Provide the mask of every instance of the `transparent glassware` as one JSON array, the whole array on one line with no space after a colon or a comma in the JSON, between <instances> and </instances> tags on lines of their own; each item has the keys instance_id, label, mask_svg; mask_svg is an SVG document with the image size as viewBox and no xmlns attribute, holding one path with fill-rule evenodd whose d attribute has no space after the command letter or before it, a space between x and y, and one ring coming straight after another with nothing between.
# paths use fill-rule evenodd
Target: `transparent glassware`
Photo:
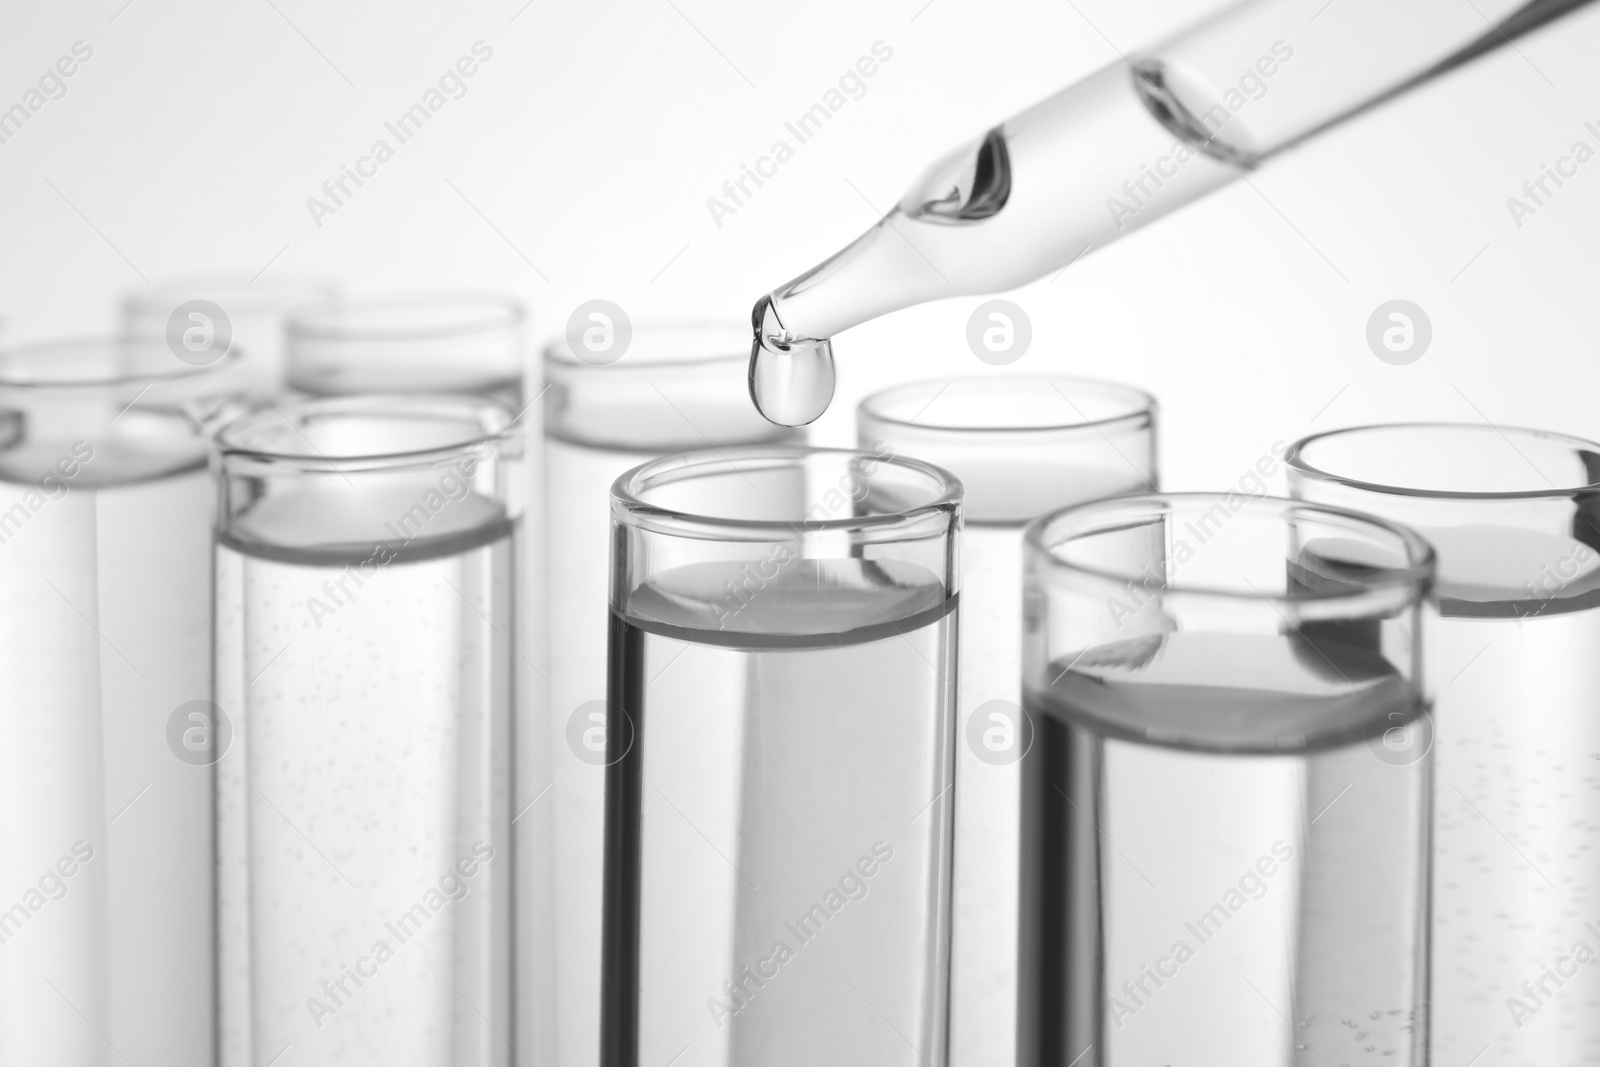
<instances>
[{"instance_id":1,"label":"transparent glassware","mask_svg":"<svg viewBox=\"0 0 1600 1067\"><path fill-rule=\"evenodd\" d=\"M549 604L549 676L554 784L549 801L553 809L556 884L559 1063L562 1067L591 1067L598 1062L606 672L610 486L626 470L666 453L803 439L800 433L773 426L752 411L741 381L747 354L747 329L740 323L667 321L635 324L629 346L617 362L603 363L579 360L562 340L543 353L546 514Z\"/></svg>"},{"instance_id":2,"label":"transparent glassware","mask_svg":"<svg viewBox=\"0 0 1600 1067\"><path fill-rule=\"evenodd\" d=\"M251 384L268 398L283 392L285 378L285 320L293 310L327 304L337 298L337 287L330 279L272 274L251 278L241 275L218 274L169 279L127 294L122 301L122 329L127 335L160 338L170 333L180 345L187 334L191 345L214 345L221 339L217 331L225 329L233 345L245 353L245 371ZM221 315L197 302L206 302L221 310Z\"/></svg>"},{"instance_id":3,"label":"transparent glassware","mask_svg":"<svg viewBox=\"0 0 1600 1067\"><path fill-rule=\"evenodd\" d=\"M291 1048L297 1063L509 1065L525 1055L543 1063L550 1025L535 1015L548 961L547 886L520 851L544 852L544 808L532 802L548 782L548 766L522 737L526 664L518 650L525 475L521 431L498 403L471 398L362 396L312 399L259 411L228 424L216 437L216 703L232 725L232 743L218 774L220 993L224 1063L265 1067Z\"/></svg>"},{"instance_id":4,"label":"transparent glassware","mask_svg":"<svg viewBox=\"0 0 1600 1067\"><path fill-rule=\"evenodd\" d=\"M841 250L756 302L749 379L752 399L773 421L796 426L814 421L827 408L835 387L831 337L875 317L929 300L1012 289L1054 272L1241 177L1275 155L1512 42L1516 38L1587 4L1587 0L1481 0L1464 6L1451 0L1341 0L1336 9L1326 0L1243 0L1210 12L1199 22L1111 64L964 142L931 163L881 221Z\"/></svg>"},{"instance_id":5,"label":"transparent glassware","mask_svg":"<svg viewBox=\"0 0 1600 1067\"><path fill-rule=\"evenodd\" d=\"M1465 1062L1491 1048L1485 1062L1563 1064L1586 1063L1600 1046L1600 991L1574 974L1576 944L1600 949L1600 782L1594 769L1600 752L1600 444L1554 433L1488 425L1402 424L1352 428L1310 437L1296 444L1287 457L1292 494L1308 500L1354 507L1409 525L1433 543L1439 555L1437 613L1427 654L1438 682L1437 705L1433 941L1433 1054L1435 1063Z\"/></svg>"},{"instance_id":6,"label":"transparent glassware","mask_svg":"<svg viewBox=\"0 0 1600 1067\"><path fill-rule=\"evenodd\" d=\"M897 386L867 397L857 408L858 446L931 462L957 476L964 487L959 658L958 728L951 1012L951 1061L958 1066L1013 1062L1016 1031L1016 968L1020 765L1025 750L1021 704L1023 529L1028 521L1059 508L1114 495L1155 490L1157 486L1156 401L1145 392L1114 384L1070 378L981 376L934 380Z\"/></svg>"},{"instance_id":7,"label":"transparent glassware","mask_svg":"<svg viewBox=\"0 0 1600 1067\"><path fill-rule=\"evenodd\" d=\"M516 299L495 293L427 293L337 302L291 315L287 323L287 386L298 393L316 396L388 393L420 394L457 393L494 397L515 411L522 410L526 356L526 310Z\"/></svg>"},{"instance_id":8,"label":"transparent glassware","mask_svg":"<svg viewBox=\"0 0 1600 1067\"><path fill-rule=\"evenodd\" d=\"M205 367L182 363L157 339L108 338L60 341L0 351L0 802L0 1064L112 1064L114 1047L134 1062L206 1067L214 1062L212 760L206 748L207 726L184 711L209 696L212 581L208 548L214 503L200 421L235 401L246 386L239 351Z\"/></svg>"},{"instance_id":9,"label":"transparent glassware","mask_svg":"<svg viewBox=\"0 0 1600 1067\"><path fill-rule=\"evenodd\" d=\"M542 465L537 454L541 440L527 338L528 311L517 298L496 292L439 291L344 300L289 317L287 388L302 398L381 394L474 396L496 402L514 414L530 454L519 467L528 481L521 493L524 515L517 572L527 610L519 620L518 657L530 676L519 693L528 727L517 735L518 747L532 746L544 754L548 666L546 660ZM548 858L522 838L548 817L542 811L537 820L528 815L517 820L519 878L523 881L548 878ZM548 993L543 979L519 982L518 1001L527 1025L551 1025L542 1005ZM523 766L533 766L534 752L520 756Z\"/></svg>"},{"instance_id":10,"label":"transparent glassware","mask_svg":"<svg viewBox=\"0 0 1600 1067\"><path fill-rule=\"evenodd\" d=\"M1430 755L1424 743L1429 685L1423 669L1424 609L1435 567L1431 547L1405 528L1350 512L1291 501L1229 493L1131 496L1084 505L1040 518L1027 531L1025 702L1035 739L1024 761L1019 1064L1106 1067L1174 1062L1202 1067L1245 1064L1426 1063Z\"/></svg>"},{"instance_id":11,"label":"transparent glassware","mask_svg":"<svg viewBox=\"0 0 1600 1067\"><path fill-rule=\"evenodd\" d=\"M622 476L613 487L613 557L609 662L601 1056L602 1067L667 1063L692 1046L696 1063L767 1067L780 1064L946 1062L950 854L960 485L951 475L917 461L859 452L767 446L699 452L650 462Z\"/></svg>"}]
</instances>

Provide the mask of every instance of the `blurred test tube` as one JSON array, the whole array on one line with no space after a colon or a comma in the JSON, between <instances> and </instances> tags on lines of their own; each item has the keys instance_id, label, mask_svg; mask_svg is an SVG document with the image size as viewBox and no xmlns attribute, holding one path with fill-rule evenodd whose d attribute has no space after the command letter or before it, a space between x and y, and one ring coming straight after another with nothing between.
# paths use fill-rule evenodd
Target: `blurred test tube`
<instances>
[{"instance_id":1,"label":"blurred test tube","mask_svg":"<svg viewBox=\"0 0 1600 1067\"><path fill-rule=\"evenodd\" d=\"M245 389L240 351L176 354L159 338L58 341L0 352L0 675L6 690L0 705L0 927L0 1065L103 1065L126 1062L202 1067L214 1063L213 875L212 808L214 764L227 753L227 725L210 703L211 566L208 560L213 496L206 468L206 442L191 415L221 406Z\"/></svg>"},{"instance_id":2,"label":"blurred test tube","mask_svg":"<svg viewBox=\"0 0 1600 1067\"><path fill-rule=\"evenodd\" d=\"M294 276L259 276L255 278L220 274L171 279L125 295L122 305L122 329L127 335L169 339L170 343L190 349L215 347L220 336L224 350L231 344L245 352L245 372L251 384L267 396L276 396L283 388L285 369L285 323L289 312L330 302L338 294L335 285L326 279Z\"/></svg>"}]
</instances>

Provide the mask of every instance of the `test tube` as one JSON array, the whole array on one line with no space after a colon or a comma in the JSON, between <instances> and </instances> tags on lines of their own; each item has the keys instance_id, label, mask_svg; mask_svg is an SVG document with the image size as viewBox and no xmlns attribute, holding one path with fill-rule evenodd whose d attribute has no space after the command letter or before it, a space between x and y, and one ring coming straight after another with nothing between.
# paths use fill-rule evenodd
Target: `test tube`
<instances>
[{"instance_id":1,"label":"test tube","mask_svg":"<svg viewBox=\"0 0 1600 1067\"><path fill-rule=\"evenodd\" d=\"M276 396L283 390L285 377L285 319L292 310L330 303L337 295L337 287L328 279L276 274L254 277L220 274L171 279L125 295L122 305L122 330L129 336L168 338L174 345L200 352L236 347L245 353L245 370L251 384L265 396ZM260 396L250 398L259 404Z\"/></svg>"},{"instance_id":2,"label":"test tube","mask_svg":"<svg viewBox=\"0 0 1600 1067\"><path fill-rule=\"evenodd\" d=\"M897 386L865 398L857 409L858 446L926 460L957 475L965 489L961 561L962 623L957 711L962 742L957 745L950 1058L957 1066L1014 1063L1020 766L1032 733L1021 712L1022 531L1027 521L1062 507L1114 495L1156 490L1156 401L1146 393L1125 386L1073 378L984 376L933 380Z\"/></svg>"},{"instance_id":3,"label":"test tube","mask_svg":"<svg viewBox=\"0 0 1600 1067\"><path fill-rule=\"evenodd\" d=\"M1582 963L1600 950L1600 773L1600 534L1600 443L1546 432L1492 425L1406 424L1353 428L1312 436L1296 444L1286 459L1295 496L1369 511L1409 525L1431 541L1439 553L1438 614L1428 652L1438 684L1437 734L1418 743L1434 742L1436 765L1432 994L1434 1063L1465 1062L1489 1049L1485 1062L1557 1064L1588 1062L1600 1046L1600 989L1581 977Z\"/></svg>"},{"instance_id":4,"label":"test tube","mask_svg":"<svg viewBox=\"0 0 1600 1067\"><path fill-rule=\"evenodd\" d=\"M385 396L312 399L262 410L228 424L217 437L216 702L233 723L233 742L218 783L223 922L246 929L248 958L221 969L223 1002L248 1012L227 1021L246 1037L242 1063L265 1067L292 1048L296 1063L480 1067L541 1055L539 1034L520 1031L513 1002L521 932L514 925L515 739L519 687L517 580L524 486L521 433L500 405L475 399Z\"/></svg>"},{"instance_id":5,"label":"test tube","mask_svg":"<svg viewBox=\"0 0 1600 1067\"><path fill-rule=\"evenodd\" d=\"M515 414L526 442L539 442L540 411L530 403L526 307L514 297L494 292L442 291L366 298L307 307L288 320L287 387L300 396L348 396L374 393L477 396L500 404ZM527 726L516 734L519 810L549 787L548 730L543 729L548 672L545 636L542 467L536 456L520 466L526 479L524 529L517 571L528 609L520 620L517 655L530 676L519 695L525 706L519 714ZM520 814L517 823L519 973L517 977L519 1029L545 1033L555 1022L550 1018L549 923L549 804L541 803Z\"/></svg>"},{"instance_id":6,"label":"test tube","mask_svg":"<svg viewBox=\"0 0 1600 1067\"><path fill-rule=\"evenodd\" d=\"M549 662L553 788L548 798L553 818L559 1064L563 1067L592 1067L599 1059L602 860L610 487L617 477L636 465L666 453L803 439L802 433L773 426L753 411L744 383L749 328L741 322L665 322L635 324L624 350L575 354L564 339L544 350L544 434L550 635Z\"/></svg>"},{"instance_id":7,"label":"test tube","mask_svg":"<svg viewBox=\"0 0 1600 1067\"><path fill-rule=\"evenodd\" d=\"M828 1063L945 1064L949 885L960 484L927 463L871 453L772 446L694 453L650 462L619 478L612 490L612 580L607 743L603 986L600 1065L614 1067L668 1063L692 1047L695 1064L752 1067Z\"/></svg>"},{"instance_id":8,"label":"test tube","mask_svg":"<svg viewBox=\"0 0 1600 1067\"><path fill-rule=\"evenodd\" d=\"M1207 1067L1344 1063L1425 1064L1430 757L1404 741L1424 728L1427 704L1422 624L1434 566L1431 548L1413 532L1359 514L1280 499L1231 494L1137 495L1083 505L1039 519L1027 530L1024 698L1038 736L1024 764L1019 1061L1025 1067L1121 1067L1167 1063Z\"/></svg>"},{"instance_id":9,"label":"test tube","mask_svg":"<svg viewBox=\"0 0 1600 1067\"><path fill-rule=\"evenodd\" d=\"M521 410L526 351L526 311L517 300L500 294L467 292L403 295L339 302L300 310L287 319L287 385L293 391L314 396L347 395L371 393L465 393L495 397L515 411Z\"/></svg>"},{"instance_id":10,"label":"test tube","mask_svg":"<svg viewBox=\"0 0 1600 1067\"><path fill-rule=\"evenodd\" d=\"M208 553L213 497L198 418L230 401L245 385L237 350L204 367L181 362L160 340L110 338L52 342L0 353L0 727L0 1065L77 1064L105 1067L122 1062L208 1067L214 1062L213 965L212 727L203 704L210 691L211 574Z\"/></svg>"}]
</instances>

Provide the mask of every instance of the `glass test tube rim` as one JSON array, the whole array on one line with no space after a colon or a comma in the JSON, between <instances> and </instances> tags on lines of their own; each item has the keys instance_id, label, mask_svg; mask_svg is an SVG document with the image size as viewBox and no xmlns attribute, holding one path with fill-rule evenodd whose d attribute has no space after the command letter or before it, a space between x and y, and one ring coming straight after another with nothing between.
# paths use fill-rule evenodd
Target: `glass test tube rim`
<instances>
[{"instance_id":1,"label":"glass test tube rim","mask_svg":"<svg viewBox=\"0 0 1600 1067\"><path fill-rule=\"evenodd\" d=\"M356 473L431 467L454 460L463 453L491 445L498 450L516 446L520 434L516 418L499 403L470 396L368 393L339 396L311 397L250 412L225 424L213 439L217 461L232 474L253 471L328 473ZM463 423L476 422L480 432L423 448L374 451L357 450L329 453L312 444L313 453L248 445L240 436L264 423L287 421L298 429L294 416L383 418L397 421L410 417L454 418Z\"/></svg>"},{"instance_id":2,"label":"glass test tube rim","mask_svg":"<svg viewBox=\"0 0 1600 1067\"><path fill-rule=\"evenodd\" d=\"M541 347L541 357L546 365L553 364L563 370L621 371L702 366L724 361L737 362L741 367L749 361L749 324L742 320L711 318L684 318L658 317L631 322L632 340L626 354L613 363L593 363L580 359L573 353L564 337L550 340ZM693 349L698 355L651 355L649 346L640 343L642 339L674 335L726 338L733 342L723 352L720 346Z\"/></svg>"},{"instance_id":3,"label":"glass test tube rim","mask_svg":"<svg viewBox=\"0 0 1600 1067\"><path fill-rule=\"evenodd\" d=\"M709 541L740 542L789 542L818 534L849 533L854 544L879 543L926 538L960 526L963 487L957 476L932 464L902 456L887 457L853 449L776 444L689 452L660 457L639 465L620 475L611 487L611 515L616 522L649 532ZM843 463L859 459L913 473L931 486L931 495L920 503L880 514L817 519L745 519L696 513L651 503L642 495L659 486L712 474L740 473L755 467L766 469L803 465L811 459Z\"/></svg>"},{"instance_id":4,"label":"glass test tube rim","mask_svg":"<svg viewBox=\"0 0 1600 1067\"><path fill-rule=\"evenodd\" d=\"M1346 476L1313 464L1306 456L1307 450L1328 439L1392 431L1448 432L1492 435L1506 441L1513 437L1529 441L1570 446L1575 450L1600 451L1600 444L1574 435L1527 427L1458 422L1416 422L1366 424L1326 431L1304 437L1292 445L1283 462L1289 470L1308 479L1375 494L1422 499L1476 501L1556 500L1569 498L1578 493L1600 490L1600 477L1578 484L1514 490L1442 490L1369 481Z\"/></svg>"},{"instance_id":5,"label":"glass test tube rim","mask_svg":"<svg viewBox=\"0 0 1600 1067\"><path fill-rule=\"evenodd\" d=\"M317 341L354 343L443 339L520 329L528 318L526 303L514 295L498 291L462 289L380 294L340 300L291 310L284 323L285 335L291 341ZM432 311L462 310L459 319L428 324L384 323L383 314L414 312L420 309ZM351 321L366 316L376 316L376 321ZM467 314L476 309L479 315Z\"/></svg>"},{"instance_id":6,"label":"glass test tube rim","mask_svg":"<svg viewBox=\"0 0 1600 1067\"><path fill-rule=\"evenodd\" d=\"M187 275L161 280L142 290L127 293L123 298L121 308L128 315L168 314L181 302L194 298L208 299L223 306L230 315L270 314L336 298L339 286L333 279L316 275L288 275L254 279L242 274L219 273Z\"/></svg>"},{"instance_id":7,"label":"glass test tube rim","mask_svg":"<svg viewBox=\"0 0 1600 1067\"><path fill-rule=\"evenodd\" d=\"M957 375L944 378L930 378L897 384L870 394L858 403L856 410L858 428L865 429L877 425L952 436L994 437L999 435L1025 437L1055 435L1066 433L1103 433L1110 428L1136 428L1154 423L1161 407L1155 396L1144 390L1118 382L1086 377L1055 375L1031 375L996 377L984 375ZM1021 389L1043 385L1069 387L1123 401L1126 409L1115 414L1095 418L1081 417L1070 421L982 424L967 424L909 419L889 414L885 408L909 392L940 384L978 384Z\"/></svg>"},{"instance_id":8,"label":"glass test tube rim","mask_svg":"<svg viewBox=\"0 0 1600 1067\"><path fill-rule=\"evenodd\" d=\"M241 347L233 346L217 360L203 365L187 364L173 356L174 369L166 372L140 373L119 369L117 373L65 378L15 374L17 363L41 356L116 354L129 351L162 351L166 339L147 335L108 334L56 338L0 347L0 390L34 392L68 392L117 389L130 386L172 383L222 376L242 366L247 356Z\"/></svg>"},{"instance_id":9,"label":"glass test tube rim","mask_svg":"<svg viewBox=\"0 0 1600 1067\"><path fill-rule=\"evenodd\" d=\"M1245 508L1282 521L1300 514L1335 524L1381 532L1401 548L1408 563L1404 566L1375 569L1372 575L1351 581L1351 589L1332 591L1265 592L1246 586L1242 588L1206 583L1182 583L1162 588L1162 597L1184 596L1211 600L1264 603L1276 609L1313 604L1321 606L1357 605L1372 598L1402 594L1407 602L1422 603L1431 593L1438 563L1433 545L1409 527L1360 511L1274 496L1251 497L1245 500ZM1059 546L1087 535L1106 533L1171 513L1174 505L1225 506L1230 492L1147 492L1121 495L1059 509L1032 521L1023 534L1028 555L1055 575L1081 576L1119 588L1126 582L1141 582L1145 576L1134 572L1116 572L1062 559L1055 551Z\"/></svg>"}]
</instances>

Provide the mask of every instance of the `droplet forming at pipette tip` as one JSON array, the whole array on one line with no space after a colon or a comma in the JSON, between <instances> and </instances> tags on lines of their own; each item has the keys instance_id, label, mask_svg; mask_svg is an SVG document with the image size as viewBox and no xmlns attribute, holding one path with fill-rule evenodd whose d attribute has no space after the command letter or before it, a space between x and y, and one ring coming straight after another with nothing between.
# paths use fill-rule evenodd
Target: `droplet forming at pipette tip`
<instances>
[{"instance_id":1,"label":"droplet forming at pipette tip","mask_svg":"<svg viewBox=\"0 0 1600 1067\"><path fill-rule=\"evenodd\" d=\"M756 408L766 419L780 426L796 427L809 424L821 416L831 401L835 386L835 371L830 339L792 338L784 328L772 306L771 297L767 295L757 303L752 316L754 337L748 375L749 392Z\"/></svg>"}]
</instances>

